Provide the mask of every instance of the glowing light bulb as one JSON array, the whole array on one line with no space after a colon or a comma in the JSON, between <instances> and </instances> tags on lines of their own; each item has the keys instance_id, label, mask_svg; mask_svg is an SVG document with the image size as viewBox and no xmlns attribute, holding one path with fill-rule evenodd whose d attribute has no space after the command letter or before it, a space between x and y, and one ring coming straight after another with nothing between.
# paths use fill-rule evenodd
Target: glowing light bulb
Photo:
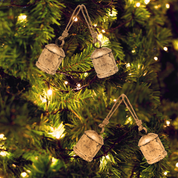
<instances>
[{"instance_id":1,"label":"glowing light bulb","mask_svg":"<svg viewBox=\"0 0 178 178\"><path fill-rule=\"evenodd\" d=\"M103 28L102 32L105 33L106 32Z\"/></svg>"},{"instance_id":2,"label":"glowing light bulb","mask_svg":"<svg viewBox=\"0 0 178 178\"><path fill-rule=\"evenodd\" d=\"M166 47L162 48L165 50L163 51L168 51L168 48Z\"/></svg>"},{"instance_id":3,"label":"glowing light bulb","mask_svg":"<svg viewBox=\"0 0 178 178\"><path fill-rule=\"evenodd\" d=\"M109 159L109 155L107 155L106 158Z\"/></svg>"},{"instance_id":4,"label":"glowing light bulb","mask_svg":"<svg viewBox=\"0 0 178 178\"><path fill-rule=\"evenodd\" d=\"M166 122L167 126L170 126L170 121L167 120Z\"/></svg>"},{"instance_id":5,"label":"glowing light bulb","mask_svg":"<svg viewBox=\"0 0 178 178\"><path fill-rule=\"evenodd\" d=\"M170 4L166 3L166 8L169 9L170 8Z\"/></svg>"},{"instance_id":6,"label":"glowing light bulb","mask_svg":"<svg viewBox=\"0 0 178 178\"><path fill-rule=\"evenodd\" d=\"M27 16L23 14L22 14L18 16L18 21L24 22L25 20L26 22Z\"/></svg>"},{"instance_id":7,"label":"glowing light bulb","mask_svg":"<svg viewBox=\"0 0 178 178\"><path fill-rule=\"evenodd\" d=\"M115 102L118 100L116 99L112 100Z\"/></svg>"},{"instance_id":8,"label":"glowing light bulb","mask_svg":"<svg viewBox=\"0 0 178 178\"><path fill-rule=\"evenodd\" d=\"M5 151L1 151L0 154L2 156L7 156L9 154Z\"/></svg>"},{"instance_id":9,"label":"glowing light bulb","mask_svg":"<svg viewBox=\"0 0 178 178\"><path fill-rule=\"evenodd\" d=\"M94 24L94 27L98 26L96 25L98 24Z\"/></svg>"},{"instance_id":10,"label":"glowing light bulb","mask_svg":"<svg viewBox=\"0 0 178 178\"><path fill-rule=\"evenodd\" d=\"M76 23L78 20L78 18L77 17L73 17L73 19Z\"/></svg>"},{"instance_id":11,"label":"glowing light bulb","mask_svg":"<svg viewBox=\"0 0 178 178\"><path fill-rule=\"evenodd\" d=\"M26 172L22 172L21 175L22 177L26 177L27 175L27 173Z\"/></svg>"},{"instance_id":12,"label":"glowing light bulb","mask_svg":"<svg viewBox=\"0 0 178 178\"><path fill-rule=\"evenodd\" d=\"M126 66L127 68L130 67L130 63L127 63Z\"/></svg>"},{"instance_id":13,"label":"glowing light bulb","mask_svg":"<svg viewBox=\"0 0 178 178\"><path fill-rule=\"evenodd\" d=\"M4 138L4 134L0 134L0 139L3 139Z\"/></svg>"},{"instance_id":14,"label":"glowing light bulb","mask_svg":"<svg viewBox=\"0 0 178 178\"><path fill-rule=\"evenodd\" d=\"M148 4L150 1L151 0L145 0L145 4Z\"/></svg>"},{"instance_id":15,"label":"glowing light bulb","mask_svg":"<svg viewBox=\"0 0 178 178\"><path fill-rule=\"evenodd\" d=\"M87 71L86 73L85 71L84 76L87 77L88 75Z\"/></svg>"},{"instance_id":16,"label":"glowing light bulb","mask_svg":"<svg viewBox=\"0 0 178 178\"><path fill-rule=\"evenodd\" d=\"M52 90L50 88L47 93L49 94L47 95L52 95Z\"/></svg>"},{"instance_id":17,"label":"glowing light bulb","mask_svg":"<svg viewBox=\"0 0 178 178\"><path fill-rule=\"evenodd\" d=\"M135 50L132 50L132 53L135 53Z\"/></svg>"},{"instance_id":18,"label":"glowing light bulb","mask_svg":"<svg viewBox=\"0 0 178 178\"><path fill-rule=\"evenodd\" d=\"M165 172L164 171L164 175L167 175L169 173Z\"/></svg>"},{"instance_id":19,"label":"glowing light bulb","mask_svg":"<svg viewBox=\"0 0 178 178\"><path fill-rule=\"evenodd\" d=\"M157 9L160 7L157 5L155 5L154 8Z\"/></svg>"},{"instance_id":20,"label":"glowing light bulb","mask_svg":"<svg viewBox=\"0 0 178 178\"><path fill-rule=\"evenodd\" d=\"M176 164L176 167L178 167L178 161Z\"/></svg>"},{"instance_id":21,"label":"glowing light bulb","mask_svg":"<svg viewBox=\"0 0 178 178\"><path fill-rule=\"evenodd\" d=\"M63 82L67 85L68 83L68 81Z\"/></svg>"},{"instance_id":22,"label":"glowing light bulb","mask_svg":"<svg viewBox=\"0 0 178 178\"><path fill-rule=\"evenodd\" d=\"M77 87L81 87L81 83L80 85L78 82Z\"/></svg>"},{"instance_id":23,"label":"glowing light bulb","mask_svg":"<svg viewBox=\"0 0 178 178\"><path fill-rule=\"evenodd\" d=\"M141 3L140 5L140 2L137 2L136 5L136 7L140 7Z\"/></svg>"},{"instance_id":24,"label":"glowing light bulb","mask_svg":"<svg viewBox=\"0 0 178 178\"><path fill-rule=\"evenodd\" d=\"M100 33L98 36L99 39L102 39L103 37L102 33L101 35Z\"/></svg>"},{"instance_id":25,"label":"glowing light bulb","mask_svg":"<svg viewBox=\"0 0 178 178\"><path fill-rule=\"evenodd\" d=\"M14 167L16 167L16 165L14 164L11 165Z\"/></svg>"},{"instance_id":26,"label":"glowing light bulb","mask_svg":"<svg viewBox=\"0 0 178 178\"><path fill-rule=\"evenodd\" d=\"M158 59L158 57L155 56L154 59L156 62Z\"/></svg>"},{"instance_id":27,"label":"glowing light bulb","mask_svg":"<svg viewBox=\"0 0 178 178\"><path fill-rule=\"evenodd\" d=\"M64 133L65 129L63 123L62 123L58 126L60 127L55 128L51 127L51 131L53 132L49 133L50 134L54 137L58 139L62 138L62 136L63 138L65 134Z\"/></svg>"}]
</instances>

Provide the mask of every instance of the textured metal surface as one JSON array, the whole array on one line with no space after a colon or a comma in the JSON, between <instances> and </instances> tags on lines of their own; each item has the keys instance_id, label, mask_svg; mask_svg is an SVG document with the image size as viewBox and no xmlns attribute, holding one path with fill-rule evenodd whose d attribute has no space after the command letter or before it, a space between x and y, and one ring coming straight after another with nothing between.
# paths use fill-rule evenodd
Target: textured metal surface
<instances>
[{"instance_id":1,"label":"textured metal surface","mask_svg":"<svg viewBox=\"0 0 178 178\"><path fill-rule=\"evenodd\" d=\"M99 134L98 136L98 133L93 130L87 130L89 131L85 131L84 133L77 143L75 147L74 145L74 149L73 149L76 154L83 159L89 162L90 162L94 159L93 158L98 152L102 146L104 144L103 139Z\"/></svg>"},{"instance_id":2,"label":"textured metal surface","mask_svg":"<svg viewBox=\"0 0 178 178\"><path fill-rule=\"evenodd\" d=\"M118 66L117 68L116 63L113 55L111 49L104 47L97 49L92 53L91 57L93 65L97 74L98 78L103 78L108 77L112 75L113 75L118 72Z\"/></svg>"},{"instance_id":3,"label":"textured metal surface","mask_svg":"<svg viewBox=\"0 0 178 178\"><path fill-rule=\"evenodd\" d=\"M148 134L143 136L142 137L139 142L138 147L139 145L140 149L142 152L148 163L149 164L153 164L163 159L167 154L167 153L157 134L151 133Z\"/></svg>"},{"instance_id":4,"label":"textured metal surface","mask_svg":"<svg viewBox=\"0 0 178 178\"><path fill-rule=\"evenodd\" d=\"M62 48L59 48L57 45L53 44L48 44L50 45L46 45L41 54L39 57L38 61L36 62L36 66L43 71L49 74L55 75L56 71L61 63L63 59L65 56L65 54Z\"/></svg>"}]
</instances>

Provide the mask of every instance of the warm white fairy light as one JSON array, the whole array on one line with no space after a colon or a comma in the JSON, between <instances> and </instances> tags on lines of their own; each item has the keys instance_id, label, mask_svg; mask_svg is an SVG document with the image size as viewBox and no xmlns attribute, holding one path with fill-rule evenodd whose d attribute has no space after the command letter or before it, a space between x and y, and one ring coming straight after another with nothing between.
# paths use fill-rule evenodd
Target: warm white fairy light
<instances>
[{"instance_id":1,"label":"warm white fairy light","mask_svg":"<svg viewBox=\"0 0 178 178\"><path fill-rule=\"evenodd\" d=\"M167 120L166 123L167 126L170 126L170 121Z\"/></svg>"},{"instance_id":2,"label":"warm white fairy light","mask_svg":"<svg viewBox=\"0 0 178 178\"><path fill-rule=\"evenodd\" d=\"M26 172L22 172L21 175L22 177L26 177L27 175L27 173Z\"/></svg>"},{"instance_id":3,"label":"warm white fairy light","mask_svg":"<svg viewBox=\"0 0 178 178\"><path fill-rule=\"evenodd\" d=\"M97 24L94 24L94 27L97 27Z\"/></svg>"},{"instance_id":4,"label":"warm white fairy light","mask_svg":"<svg viewBox=\"0 0 178 178\"><path fill-rule=\"evenodd\" d=\"M84 76L87 77L88 75L87 71L86 73L85 71Z\"/></svg>"},{"instance_id":5,"label":"warm white fairy light","mask_svg":"<svg viewBox=\"0 0 178 178\"><path fill-rule=\"evenodd\" d=\"M112 100L115 102L118 100L116 99Z\"/></svg>"},{"instance_id":6,"label":"warm white fairy light","mask_svg":"<svg viewBox=\"0 0 178 178\"><path fill-rule=\"evenodd\" d=\"M16 167L16 165L14 164L11 165L14 167Z\"/></svg>"},{"instance_id":7,"label":"warm white fairy light","mask_svg":"<svg viewBox=\"0 0 178 178\"><path fill-rule=\"evenodd\" d=\"M155 5L154 8L157 9L160 7L157 5Z\"/></svg>"},{"instance_id":8,"label":"warm white fairy light","mask_svg":"<svg viewBox=\"0 0 178 178\"><path fill-rule=\"evenodd\" d=\"M65 129L63 123L62 123L56 128L50 127L52 132L50 133L48 134L50 134L54 137L58 139L62 138L63 136L64 138L64 133Z\"/></svg>"},{"instance_id":9,"label":"warm white fairy light","mask_svg":"<svg viewBox=\"0 0 178 178\"><path fill-rule=\"evenodd\" d=\"M149 0L146 0L144 1L146 5L147 4L151 1Z\"/></svg>"},{"instance_id":10,"label":"warm white fairy light","mask_svg":"<svg viewBox=\"0 0 178 178\"><path fill-rule=\"evenodd\" d=\"M169 172L164 172L164 175L167 175L168 173Z\"/></svg>"},{"instance_id":11,"label":"warm white fairy light","mask_svg":"<svg viewBox=\"0 0 178 178\"><path fill-rule=\"evenodd\" d=\"M127 68L130 67L130 63L127 63L126 66Z\"/></svg>"},{"instance_id":12,"label":"warm white fairy light","mask_svg":"<svg viewBox=\"0 0 178 178\"><path fill-rule=\"evenodd\" d=\"M27 16L23 14L22 14L18 16L18 21L24 22L25 20L26 22Z\"/></svg>"},{"instance_id":13,"label":"warm white fairy light","mask_svg":"<svg viewBox=\"0 0 178 178\"><path fill-rule=\"evenodd\" d=\"M4 138L4 134L0 134L0 139L3 139Z\"/></svg>"},{"instance_id":14,"label":"warm white fairy light","mask_svg":"<svg viewBox=\"0 0 178 178\"><path fill-rule=\"evenodd\" d=\"M141 3L140 5L140 2L137 2L136 5L136 7L140 7Z\"/></svg>"},{"instance_id":15,"label":"warm white fairy light","mask_svg":"<svg viewBox=\"0 0 178 178\"><path fill-rule=\"evenodd\" d=\"M133 48L132 53L135 53L135 50Z\"/></svg>"},{"instance_id":16,"label":"warm white fairy light","mask_svg":"<svg viewBox=\"0 0 178 178\"><path fill-rule=\"evenodd\" d=\"M99 41L100 40L104 37L103 36L102 34L98 34Z\"/></svg>"},{"instance_id":17,"label":"warm white fairy light","mask_svg":"<svg viewBox=\"0 0 178 178\"><path fill-rule=\"evenodd\" d=\"M63 82L67 85L68 83L68 81Z\"/></svg>"},{"instance_id":18,"label":"warm white fairy light","mask_svg":"<svg viewBox=\"0 0 178 178\"><path fill-rule=\"evenodd\" d=\"M176 167L178 167L178 161L176 164Z\"/></svg>"},{"instance_id":19,"label":"warm white fairy light","mask_svg":"<svg viewBox=\"0 0 178 178\"><path fill-rule=\"evenodd\" d=\"M52 90L50 88L47 92L49 96L52 95Z\"/></svg>"},{"instance_id":20,"label":"warm white fairy light","mask_svg":"<svg viewBox=\"0 0 178 178\"><path fill-rule=\"evenodd\" d=\"M158 59L158 57L155 56L154 59L156 62Z\"/></svg>"},{"instance_id":21,"label":"warm white fairy light","mask_svg":"<svg viewBox=\"0 0 178 178\"><path fill-rule=\"evenodd\" d=\"M4 151L1 151L0 154L0 156L3 156L4 157L8 155L8 152Z\"/></svg>"},{"instance_id":22,"label":"warm white fairy light","mask_svg":"<svg viewBox=\"0 0 178 178\"><path fill-rule=\"evenodd\" d=\"M103 28L102 32L105 33L106 32Z\"/></svg>"},{"instance_id":23,"label":"warm white fairy light","mask_svg":"<svg viewBox=\"0 0 178 178\"><path fill-rule=\"evenodd\" d=\"M170 8L170 4L166 3L166 8L169 9Z\"/></svg>"},{"instance_id":24,"label":"warm white fairy light","mask_svg":"<svg viewBox=\"0 0 178 178\"><path fill-rule=\"evenodd\" d=\"M73 17L73 19L76 23L78 20L78 18L77 17Z\"/></svg>"},{"instance_id":25,"label":"warm white fairy light","mask_svg":"<svg viewBox=\"0 0 178 178\"><path fill-rule=\"evenodd\" d=\"M78 82L77 87L81 87L81 84L79 83Z\"/></svg>"},{"instance_id":26,"label":"warm white fairy light","mask_svg":"<svg viewBox=\"0 0 178 178\"><path fill-rule=\"evenodd\" d=\"M162 48L165 50L163 51L168 51L168 48L166 47Z\"/></svg>"}]
</instances>

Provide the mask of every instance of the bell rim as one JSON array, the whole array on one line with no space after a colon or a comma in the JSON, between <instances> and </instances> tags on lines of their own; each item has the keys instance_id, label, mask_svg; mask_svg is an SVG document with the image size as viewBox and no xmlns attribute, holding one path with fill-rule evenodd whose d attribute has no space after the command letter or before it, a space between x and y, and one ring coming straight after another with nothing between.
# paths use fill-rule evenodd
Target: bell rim
<instances>
[{"instance_id":1,"label":"bell rim","mask_svg":"<svg viewBox=\"0 0 178 178\"><path fill-rule=\"evenodd\" d=\"M148 133L148 134L141 137L138 143L138 146L141 147L149 143L153 140L157 138L158 137L159 139L158 134L152 133ZM155 136L150 139L149 137L147 142L143 142L143 139L144 141L145 137L150 136L153 135Z\"/></svg>"},{"instance_id":2,"label":"bell rim","mask_svg":"<svg viewBox=\"0 0 178 178\"><path fill-rule=\"evenodd\" d=\"M55 44L52 43L50 44L45 45L45 48L51 52L64 58L65 57L65 53L63 49L59 47ZM55 49L61 52L62 53L57 53L52 50L54 49L50 49L50 47L57 48Z\"/></svg>"},{"instance_id":3,"label":"bell rim","mask_svg":"<svg viewBox=\"0 0 178 178\"><path fill-rule=\"evenodd\" d=\"M92 59L96 59L110 53L112 53L112 50L110 48L104 47L100 47L102 48L95 49L91 55L91 59L94 60ZM103 50L103 54L96 57L95 58L95 53L96 53L100 50L102 49ZM107 51L106 52L106 50L107 50Z\"/></svg>"}]
</instances>

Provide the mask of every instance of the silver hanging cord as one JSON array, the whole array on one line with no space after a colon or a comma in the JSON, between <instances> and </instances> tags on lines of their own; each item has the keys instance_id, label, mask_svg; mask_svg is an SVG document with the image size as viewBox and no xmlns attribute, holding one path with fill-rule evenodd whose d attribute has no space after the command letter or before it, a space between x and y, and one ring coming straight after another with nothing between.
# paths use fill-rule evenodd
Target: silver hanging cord
<instances>
[{"instance_id":1,"label":"silver hanging cord","mask_svg":"<svg viewBox=\"0 0 178 178\"><path fill-rule=\"evenodd\" d=\"M104 131L105 124L106 126L109 122L109 120L120 105L123 101L124 103L128 109L135 121L138 126L138 130L141 131L141 130L145 130L146 134L147 133L147 129L146 128L142 126L142 121L138 119L138 118L129 100L125 94L121 94L118 99L117 99L115 103L106 117L100 125L99 123L99 127L102 128L102 131L99 133L103 133Z\"/></svg>"},{"instance_id":2,"label":"silver hanging cord","mask_svg":"<svg viewBox=\"0 0 178 178\"><path fill-rule=\"evenodd\" d=\"M97 38L97 34L94 30L90 17L87 10L86 6L82 4L81 7L82 7L81 10L85 20L87 24L90 31L91 35L93 39L93 44L97 43L98 41L99 43L101 48L101 40L100 42ZM86 12L86 16L85 14ZM88 21L87 19L88 17Z\"/></svg>"},{"instance_id":3,"label":"silver hanging cord","mask_svg":"<svg viewBox=\"0 0 178 178\"><path fill-rule=\"evenodd\" d=\"M73 24L75 19L78 15L82 7L82 5L78 5L74 10L72 15L65 29L62 34L62 36L60 36L57 40L63 41L61 42L63 43L59 46L63 46L64 44L64 39L70 34L68 32ZM57 44L57 41L56 42Z\"/></svg>"}]
</instances>

